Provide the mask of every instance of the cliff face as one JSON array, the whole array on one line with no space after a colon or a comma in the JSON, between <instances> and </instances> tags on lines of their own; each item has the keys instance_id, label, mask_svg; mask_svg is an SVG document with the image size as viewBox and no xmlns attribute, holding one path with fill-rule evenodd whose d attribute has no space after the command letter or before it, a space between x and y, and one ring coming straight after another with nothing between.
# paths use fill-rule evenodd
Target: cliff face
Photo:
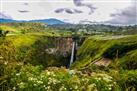
<instances>
[{"instance_id":1,"label":"cliff face","mask_svg":"<svg viewBox=\"0 0 137 91\"><path fill-rule=\"evenodd\" d=\"M26 63L30 63L35 65L39 64L45 66L43 67L56 66L67 66L69 64L72 47L73 41L74 39L71 37L52 37L54 36L48 37L44 35L28 34L23 34L21 35L11 36L7 36L3 42L0 46L0 56L1 56L7 61L18 61Z\"/></svg>"},{"instance_id":2,"label":"cliff face","mask_svg":"<svg viewBox=\"0 0 137 91\"><path fill-rule=\"evenodd\" d=\"M65 38L57 38L56 41L56 46L55 46L58 52L60 52L60 54L66 55L66 54L71 52L73 39L71 37L67 37Z\"/></svg>"},{"instance_id":3,"label":"cliff face","mask_svg":"<svg viewBox=\"0 0 137 91\"><path fill-rule=\"evenodd\" d=\"M53 47L51 47L47 49L46 48L47 53L57 55L68 56L70 54L72 47L73 39L70 37L50 37L49 40L53 41L51 42L52 46Z\"/></svg>"},{"instance_id":4,"label":"cliff face","mask_svg":"<svg viewBox=\"0 0 137 91\"><path fill-rule=\"evenodd\" d=\"M84 41L86 37L83 37L75 39L74 37L48 37L48 40L52 41L51 42L50 46L51 45L53 46L51 46L47 49L46 50L49 54L53 54L66 56L71 53L72 47L74 40L76 43L76 47L77 45L76 50L78 50L79 46L81 46Z\"/></svg>"},{"instance_id":5,"label":"cliff face","mask_svg":"<svg viewBox=\"0 0 137 91\"><path fill-rule=\"evenodd\" d=\"M30 63L35 65L40 64L44 66L44 67L55 66L66 66L68 63L70 59L69 56L70 58L72 43L72 38L62 37L48 37L44 35L32 35L26 34L28 35L23 34L25 35L14 36L10 36L6 37L2 44L0 46L0 56L2 56L5 61L18 61L26 63Z\"/></svg>"}]
</instances>

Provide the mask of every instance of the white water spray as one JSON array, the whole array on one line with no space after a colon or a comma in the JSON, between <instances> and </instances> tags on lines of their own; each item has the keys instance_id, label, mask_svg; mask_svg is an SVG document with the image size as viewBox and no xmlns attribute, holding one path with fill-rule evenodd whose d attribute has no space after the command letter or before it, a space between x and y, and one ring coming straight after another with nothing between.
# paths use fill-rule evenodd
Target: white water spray
<instances>
[{"instance_id":1,"label":"white water spray","mask_svg":"<svg viewBox=\"0 0 137 91\"><path fill-rule=\"evenodd\" d=\"M73 42L72 46L71 57L69 67L70 67L73 62L74 58L74 54L75 46L75 42Z\"/></svg>"}]
</instances>

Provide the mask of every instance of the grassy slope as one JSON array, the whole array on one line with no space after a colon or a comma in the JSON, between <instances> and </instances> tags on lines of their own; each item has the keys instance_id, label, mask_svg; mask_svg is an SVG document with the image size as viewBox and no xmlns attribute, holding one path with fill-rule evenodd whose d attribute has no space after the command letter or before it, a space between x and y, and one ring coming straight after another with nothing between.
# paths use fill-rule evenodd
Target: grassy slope
<instances>
[{"instance_id":1,"label":"grassy slope","mask_svg":"<svg viewBox=\"0 0 137 91\"><path fill-rule=\"evenodd\" d=\"M0 30L7 31L11 31L12 32L16 31L16 29L12 27L4 25L0 25Z\"/></svg>"},{"instance_id":2,"label":"grassy slope","mask_svg":"<svg viewBox=\"0 0 137 91\"><path fill-rule=\"evenodd\" d=\"M0 30L5 31L9 31L7 35L6 36L5 40L3 41L4 37L0 38L0 56L1 56L7 61L22 61L26 63L31 63L37 65L37 64L41 64L45 66L55 66L66 65L66 58L65 58L61 56L56 56L51 54L47 54L45 50L48 48L52 48L55 40L50 39L47 37L56 36L67 36L68 34L69 33L62 34L64 33L57 30L51 28L45 27L45 25L41 23L27 22L29 23L23 22L21 23L1 23L0 26Z\"/></svg>"},{"instance_id":3,"label":"grassy slope","mask_svg":"<svg viewBox=\"0 0 137 91\"><path fill-rule=\"evenodd\" d=\"M50 54L47 54L45 50L48 48L52 48L53 46L53 44L55 40L52 40L47 37L47 35L39 34L40 33L36 34L23 34L11 36L7 36L6 38L0 46L0 57L1 55L4 59L4 60L13 62L14 61L18 61L26 63L30 63L35 65L40 64L46 67L49 66L59 66L67 64L66 63L66 61L60 60L64 58Z\"/></svg>"},{"instance_id":4,"label":"grassy slope","mask_svg":"<svg viewBox=\"0 0 137 91\"><path fill-rule=\"evenodd\" d=\"M137 49L135 50L133 50L128 52L122 57L120 59L121 63L120 61L119 66L120 68L121 66L125 69L137 69Z\"/></svg>"},{"instance_id":5,"label":"grassy slope","mask_svg":"<svg viewBox=\"0 0 137 91\"><path fill-rule=\"evenodd\" d=\"M78 57L77 61L72 65L72 68L80 68L90 64L91 62L101 58L104 57L109 58L113 60L117 59L116 58L117 53L118 53L119 59L120 61L123 62L123 61L121 61L122 59L125 62L130 61L131 61L131 59L134 61L136 61L137 57L136 59L137 55L136 57L137 51L137 35L133 36L130 36L122 38L116 39L112 39L106 40L105 38L99 37L101 38L96 38L90 37L87 39L86 40L80 48L77 53L77 57Z\"/></svg>"},{"instance_id":6,"label":"grassy slope","mask_svg":"<svg viewBox=\"0 0 137 91\"><path fill-rule=\"evenodd\" d=\"M14 23L1 23L0 26L0 30L5 31L9 31L8 35L23 34L29 34L27 33L32 34L38 34L36 35L41 34L39 35L44 34L48 36L70 36L71 34L71 32L66 31L62 31L47 27L45 27L45 25L41 23L31 22L26 22L18 23L12 22Z\"/></svg>"},{"instance_id":7,"label":"grassy slope","mask_svg":"<svg viewBox=\"0 0 137 91\"><path fill-rule=\"evenodd\" d=\"M45 31L45 28L43 24L41 23L25 22L19 23L14 22L12 23L1 23L0 26L4 26L13 28L17 31L24 32L28 33L26 32L38 32Z\"/></svg>"}]
</instances>

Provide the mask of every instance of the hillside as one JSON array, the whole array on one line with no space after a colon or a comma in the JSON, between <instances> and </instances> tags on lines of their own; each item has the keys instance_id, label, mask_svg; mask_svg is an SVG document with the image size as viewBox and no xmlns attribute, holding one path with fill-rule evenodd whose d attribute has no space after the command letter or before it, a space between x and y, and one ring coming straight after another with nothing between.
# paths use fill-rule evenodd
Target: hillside
<instances>
[{"instance_id":1,"label":"hillside","mask_svg":"<svg viewBox=\"0 0 137 91\"><path fill-rule=\"evenodd\" d=\"M137 59L137 35L113 35L106 33L102 35L92 35L84 36L73 31L69 31L61 30L56 28L45 26L45 24L41 23L25 22L15 23L1 23L0 30L0 90L5 91L9 90L10 91L70 91L136 91L137 87ZM69 67L72 44L73 42L77 42L78 44L77 50L75 55L77 57L73 64Z\"/></svg>"},{"instance_id":2,"label":"hillside","mask_svg":"<svg viewBox=\"0 0 137 91\"><path fill-rule=\"evenodd\" d=\"M7 27L5 26L13 28L16 30L17 33L17 31L23 33L36 32L41 32L45 31L45 27L44 24L40 23L30 22L25 22L27 23L23 22L18 23L16 22L13 22L9 23L0 23L0 28L4 27L3 26ZM3 28L3 30L4 30L4 29Z\"/></svg>"},{"instance_id":3,"label":"hillside","mask_svg":"<svg viewBox=\"0 0 137 91\"><path fill-rule=\"evenodd\" d=\"M3 23L16 22L37 22L44 23L49 25L60 24L64 24L66 23L62 21L57 19L52 18L48 19L44 19L34 20L18 20L6 19L0 18L0 22Z\"/></svg>"},{"instance_id":4,"label":"hillside","mask_svg":"<svg viewBox=\"0 0 137 91\"><path fill-rule=\"evenodd\" d=\"M56 29L69 31L78 32L82 34L99 35L107 34L110 35L110 34L113 35L130 35L137 34L137 25L133 25L121 26L108 25L102 24L64 24L63 26L58 24L54 25L48 25L55 28Z\"/></svg>"},{"instance_id":5,"label":"hillside","mask_svg":"<svg viewBox=\"0 0 137 91\"><path fill-rule=\"evenodd\" d=\"M0 46L0 56L4 58L5 61L12 62L20 62L29 63L35 65L43 65L44 67L55 66L66 66L68 60L62 55L51 54L46 51L50 49L51 48L55 49L54 48L54 47L56 39L48 36L52 36L50 35L49 35L37 33L31 33L27 34L23 34L11 36L7 36L2 42Z\"/></svg>"},{"instance_id":6,"label":"hillside","mask_svg":"<svg viewBox=\"0 0 137 91\"><path fill-rule=\"evenodd\" d=\"M0 23L0 31L5 31L9 33L6 35L12 35L25 34L32 33L41 34L45 34L47 36L71 36L72 32L68 31L64 31L48 27L46 24L38 22L7 22L9 23L5 22L6 23L2 22L4 23Z\"/></svg>"},{"instance_id":7,"label":"hillside","mask_svg":"<svg viewBox=\"0 0 137 91\"><path fill-rule=\"evenodd\" d=\"M114 38L110 38L110 39L103 37L90 37L87 39L85 41L81 47L79 49L77 53L77 58L78 58L74 64L73 65L74 69L76 67L77 69L77 67L79 68L92 65L92 62L100 59L101 58L108 58L112 60L113 63L116 60L118 60L120 63L124 61L125 62L127 62L127 64L130 64L131 61L131 64L135 62L135 66L137 64L136 61L136 57L137 41L137 35L133 35L135 36L129 36L121 38L116 39ZM122 66L121 64L121 67L126 65L124 62Z\"/></svg>"}]
</instances>

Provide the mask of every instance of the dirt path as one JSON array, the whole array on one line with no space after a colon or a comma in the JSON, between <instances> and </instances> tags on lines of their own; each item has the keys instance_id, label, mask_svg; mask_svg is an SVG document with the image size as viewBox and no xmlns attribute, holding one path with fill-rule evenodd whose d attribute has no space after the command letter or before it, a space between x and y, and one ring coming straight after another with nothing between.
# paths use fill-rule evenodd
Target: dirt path
<instances>
[{"instance_id":1,"label":"dirt path","mask_svg":"<svg viewBox=\"0 0 137 91\"><path fill-rule=\"evenodd\" d=\"M103 66L107 67L112 61L111 59L106 58L102 58L99 60L94 62L93 64L94 64L98 66Z\"/></svg>"}]
</instances>

